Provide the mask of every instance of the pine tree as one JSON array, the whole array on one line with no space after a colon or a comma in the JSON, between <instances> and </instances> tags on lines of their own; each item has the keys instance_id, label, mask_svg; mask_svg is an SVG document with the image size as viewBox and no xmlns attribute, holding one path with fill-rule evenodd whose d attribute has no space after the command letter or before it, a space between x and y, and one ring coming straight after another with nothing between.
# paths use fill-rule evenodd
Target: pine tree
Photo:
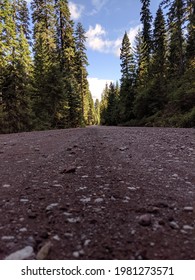
<instances>
[{"instance_id":1,"label":"pine tree","mask_svg":"<svg viewBox=\"0 0 195 280\"><path fill-rule=\"evenodd\" d=\"M133 117L133 112L132 112L134 97L135 72L135 66L134 59L131 47L130 41L126 32L125 32L122 43L121 54L120 53L121 65L121 71L122 75L121 79L120 98L120 107L121 115L120 117L122 122L125 122Z\"/></svg>"},{"instance_id":2,"label":"pine tree","mask_svg":"<svg viewBox=\"0 0 195 280\"><path fill-rule=\"evenodd\" d=\"M19 16L24 6L19 5L24 1L4 1L2 6L3 16L1 23L3 27L3 31L1 35L3 45L1 56L2 61L1 78L2 105L1 112L2 116L1 123L2 130L9 132L16 132L30 129L30 104L29 87L31 71L31 60L28 41L24 34L23 25L23 18ZM19 23L20 25L20 29L18 29ZM27 20L26 24L28 24Z\"/></svg>"},{"instance_id":3,"label":"pine tree","mask_svg":"<svg viewBox=\"0 0 195 280\"><path fill-rule=\"evenodd\" d=\"M185 67L184 62L184 43L183 28L185 20L185 1L183 0L175 0L173 1L165 1L165 5L166 3L168 8L169 6L168 16L168 20L169 42L169 73L170 77L172 77L179 78L184 72Z\"/></svg>"},{"instance_id":4,"label":"pine tree","mask_svg":"<svg viewBox=\"0 0 195 280\"><path fill-rule=\"evenodd\" d=\"M32 3L32 8L33 12L32 17L34 26L33 29L34 46L33 44L34 60L34 98L33 107L35 115L35 125L37 129L42 129L63 126L64 116L64 112L62 108L66 107L63 102L64 98L63 93L63 87L62 78L60 72L60 67L58 59L56 32L56 23L54 2L53 0L43 1L34 0Z\"/></svg>"},{"instance_id":5,"label":"pine tree","mask_svg":"<svg viewBox=\"0 0 195 280\"><path fill-rule=\"evenodd\" d=\"M111 82L109 87L108 94L107 104L106 117L106 124L109 125L116 125L118 121L118 104L116 88L114 84L114 83Z\"/></svg>"},{"instance_id":6,"label":"pine tree","mask_svg":"<svg viewBox=\"0 0 195 280\"><path fill-rule=\"evenodd\" d=\"M88 66L88 59L87 59L85 43L86 42L85 31L81 23L78 23L76 29L75 33L76 43L76 77L78 84L81 98L82 102L82 115L85 122L87 125L87 119L86 117L88 113L88 108L89 102L88 98L89 96L88 91L89 93L89 86L87 78L88 75L86 67Z\"/></svg>"},{"instance_id":7,"label":"pine tree","mask_svg":"<svg viewBox=\"0 0 195 280\"><path fill-rule=\"evenodd\" d=\"M145 58L147 64L146 67L146 71L148 71L149 70L150 56L152 49L152 35L151 26L152 18L151 13L149 8L150 6L150 0L140 0L142 4L141 13L140 12L141 18L141 22L143 25L142 35L144 47L144 52L143 54Z\"/></svg>"},{"instance_id":8,"label":"pine tree","mask_svg":"<svg viewBox=\"0 0 195 280\"><path fill-rule=\"evenodd\" d=\"M70 11L68 5L68 1L64 0L55 0L56 4L55 6L57 17L57 36L58 56L60 63L60 67L63 78L64 84L64 88L67 99L67 107L68 111L67 116L67 125L72 127L76 127L82 124L83 119L82 116L82 99L80 95L79 88L76 77L76 44L74 34L73 22L70 17Z\"/></svg>"},{"instance_id":9,"label":"pine tree","mask_svg":"<svg viewBox=\"0 0 195 280\"><path fill-rule=\"evenodd\" d=\"M193 1L188 1L189 18L188 29L187 43L186 52L186 56L188 65L188 67L191 62L192 64L192 66L195 67L195 2Z\"/></svg>"}]
</instances>

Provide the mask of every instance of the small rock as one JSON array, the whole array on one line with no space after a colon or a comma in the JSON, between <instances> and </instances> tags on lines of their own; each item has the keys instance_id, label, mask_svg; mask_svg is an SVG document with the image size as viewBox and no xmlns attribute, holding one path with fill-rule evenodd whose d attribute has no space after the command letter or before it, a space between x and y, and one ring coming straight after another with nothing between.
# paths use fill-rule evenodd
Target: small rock
<instances>
[{"instance_id":1,"label":"small rock","mask_svg":"<svg viewBox=\"0 0 195 280\"><path fill-rule=\"evenodd\" d=\"M14 236L2 236L1 239L3 241L9 241L14 239Z\"/></svg>"},{"instance_id":2,"label":"small rock","mask_svg":"<svg viewBox=\"0 0 195 280\"><path fill-rule=\"evenodd\" d=\"M12 186L8 184L5 184L1 187L6 188L8 188Z\"/></svg>"},{"instance_id":3,"label":"small rock","mask_svg":"<svg viewBox=\"0 0 195 280\"><path fill-rule=\"evenodd\" d=\"M129 190L133 191L138 190L134 187L128 187Z\"/></svg>"},{"instance_id":4,"label":"small rock","mask_svg":"<svg viewBox=\"0 0 195 280\"><path fill-rule=\"evenodd\" d=\"M62 174L75 173L76 171L76 167L70 167L68 168L67 168L60 172Z\"/></svg>"},{"instance_id":5,"label":"small rock","mask_svg":"<svg viewBox=\"0 0 195 280\"><path fill-rule=\"evenodd\" d=\"M179 229L179 225L174 221L171 221L169 224L172 229Z\"/></svg>"},{"instance_id":6,"label":"small rock","mask_svg":"<svg viewBox=\"0 0 195 280\"><path fill-rule=\"evenodd\" d=\"M39 260L45 260L47 257L51 249L52 245L52 244L50 241L48 242L41 248L37 254L36 259Z\"/></svg>"},{"instance_id":7,"label":"small rock","mask_svg":"<svg viewBox=\"0 0 195 280\"><path fill-rule=\"evenodd\" d=\"M70 223L76 223L80 222L81 218L80 220L80 217L76 217L78 218L69 218L66 220Z\"/></svg>"},{"instance_id":8,"label":"small rock","mask_svg":"<svg viewBox=\"0 0 195 280\"><path fill-rule=\"evenodd\" d=\"M186 212L193 212L193 207L187 206L188 207L184 207L183 210Z\"/></svg>"},{"instance_id":9,"label":"small rock","mask_svg":"<svg viewBox=\"0 0 195 280\"><path fill-rule=\"evenodd\" d=\"M22 228L18 231L23 232L27 232L27 228L23 227L25 228Z\"/></svg>"},{"instance_id":10,"label":"small rock","mask_svg":"<svg viewBox=\"0 0 195 280\"><path fill-rule=\"evenodd\" d=\"M57 241L60 241L60 237L58 235L54 235L56 236L53 236L53 239Z\"/></svg>"},{"instance_id":11,"label":"small rock","mask_svg":"<svg viewBox=\"0 0 195 280\"><path fill-rule=\"evenodd\" d=\"M71 216L73 214L68 212L64 212L62 213L66 216Z\"/></svg>"},{"instance_id":12,"label":"small rock","mask_svg":"<svg viewBox=\"0 0 195 280\"><path fill-rule=\"evenodd\" d=\"M103 198L97 198L97 200L96 198L94 202L97 203L103 202Z\"/></svg>"},{"instance_id":13,"label":"small rock","mask_svg":"<svg viewBox=\"0 0 195 280\"><path fill-rule=\"evenodd\" d=\"M84 246L88 246L91 241L90 239L86 240L85 239Z\"/></svg>"},{"instance_id":14,"label":"small rock","mask_svg":"<svg viewBox=\"0 0 195 280\"><path fill-rule=\"evenodd\" d=\"M58 206L58 203L53 203L51 204L46 207L46 211L48 211L52 209L57 206Z\"/></svg>"},{"instance_id":15,"label":"small rock","mask_svg":"<svg viewBox=\"0 0 195 280\"><path fill-rule=\"evenodd\" d=\"M128 150L128 147L120 147L119 150L122 151Z\"/></svg>"},{"instance_id":16,"label":"small rock","mask_svg":"<svg viewBox=\"0 0 195 280\"><path fill-rule=\"evenodd\" d=\"M34 257L34 251L32 247L30 246L26 246L26 247L11 254L4 259L7 260L22 260L29 259Z\"/></svg>"},{"instance_id":17,"label":"small rock","mask_svg":"<svg viewBox=\"0 0 195 280\"><path fill-rule=\"evenodd\" d=\"M80 255L81 254L77 251L76 251L74 252L73 253L73 257L78 258Z\"/></svg>"},{"instance_id":18,"label":"small rock","mask_svg":"<svg viewBox=\"0 0 195 280\"><path fill-rule=\"evenodd\" d=\"M147 214L145 214L139 217L139 224L143 226L150 226L152 221L151 216L152 215Z\"/></svg>"},{"instance_id":19,"label":"small rock","mask_svg":"<svg viewBox=\"0 0 195 280\"><path fill-rule=\"evenodd\" d=\"M24 202L25 203L29 201L28 199L20 199L20 202Z\"/></svg>"},{"instance_id":20,"label":"small rock","mask_svg":"<svg viewBox=\"0 0 195 280\"><path fill-rule=\"evenodd\" d=\"M188 225L184 225L183 228L185 230L193 230L194 228L193 227Z\"/></svg>"},{"instance_id":21,"label":"small rock","mask_svg":"<svg viewBox=\"0 0 195 280\"><path fill-rule=\"evenodd\" d=\"M80 202L87 203L91 201L91 198L84 198L79 200L82 201Z\"/></svg>"}]
</instances>

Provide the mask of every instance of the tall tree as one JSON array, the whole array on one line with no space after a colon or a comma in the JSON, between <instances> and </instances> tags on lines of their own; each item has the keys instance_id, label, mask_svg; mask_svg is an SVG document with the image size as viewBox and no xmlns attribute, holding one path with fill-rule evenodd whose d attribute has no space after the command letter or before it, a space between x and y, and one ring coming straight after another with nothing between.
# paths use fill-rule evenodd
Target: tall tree
<instances>
[{"instance_id":1,"label":"tall tree","mask_svg":"<svg viewBox=\"0 0 195 280\"><path fill-rule=\"evenodd\" d=\"M129 38L126 32L125 32L122 43L120 58L121 60L121 71L122 75L121 79L120 98L121 117L121 121L124 122L128 120L133 117L132 109L133 105L134 97L135 72L135 66L134 59L133 55Z\"/></svg>"},{"instance_id":2,"label":"tall tree","mask_svg":"<svg viewBox=\"0 0 195 280\"><path fill-rule=\"evenodd\" d=\"M188 64L193 63L194 67L195 65L195 2L193 1L187 1L189 2L188 5L189 18L188 29L187 43L186 52L186 56Z\"/></svg>"},{"instance_id":3,"label":"tall tree","mask_svg":"<svg viewBox=\"0 0 195 280\"><path fill-rule=\"evenodd\" d=\"M1 58L2 62L1 75L2 108L1 107L2 116L1 121L3 130L9 132L16 132L30 129L30 123L29 119L30 111L29 88L29 80L31 73L31 60L29 46L27 39L28 33L27 29L25 35L24 31L24 19L27 26L28 24L28 14L26 19L21 17L22 10L25 6L20 4L24 1L8 1L4 0L2 4L2 13L1 26L3 27L1 35L2 41L2 49Z\"/></svg>"},{"instance_id":4,"label":"tall tree","mask_svg":"<svg viewBox=\"0 0 195 280\"><path fill-rule=\"evenodd\" d=\"M168 20L169 42L169 59L170 69L169 73L170 77L172 77L179 78L184 72L184 66L185 68L184 61L185 57L184 56L184 40L183 29L185 21L185 11L186 5L185 7L186 1L184 0L165 0L161 3L164 4L166 8L168 8Z\"/></svg>"},{"instance_id":5,"label":"tall tree","mask_svg":"<svg viewBox=\"0 0 195 280\"><path fill-rule=\"evenodd\" d=\"M150 56L152 49L152 29L151 31L152 16L150 10L150 0L140 0L142 4L141 13L140 12L141 18L141 22L143 26L142 35L144 47L144 55L147 65L146 64L147 68L146 71L150 70L149 69Z\"/></svg>"},{"instance_id":6,"label":"tall tree","mask_svg":"<svg viewBox=\"0 0 195 280\"><path fill-rule=\"evenodd\" d=\"M62 73L64 84L64 88L67 98L68 113L67 116L67 124L74 127L79 126L82 122L83 118L82 117L82 99L80 95L78 84L76 78L76 44L74 34L73 21L71 20L70 13L67 0L56 0L55 9L56 7L57 21L57 35L58 55L60 62L61 73Z\"/></svg>"},{"instance_id":7,"label":"tall tree","mask_svg":"<svg viewBox=\"0 0 195 280\"><path fill-rule=\"evenodd\" d=\"M89 106L89 93L88 95L89 90L89 86L87 78L88 75L86 67L89 65L86 53L86 49L85 44L86 40L85 31L81 23L78 23L76 27L75 35L76 41L76 77L78 84L81 98L82 102L82 115L85 122L86 123L87 123L87 119L86 117L88 113Z\"/></svg>"}]
</instances>

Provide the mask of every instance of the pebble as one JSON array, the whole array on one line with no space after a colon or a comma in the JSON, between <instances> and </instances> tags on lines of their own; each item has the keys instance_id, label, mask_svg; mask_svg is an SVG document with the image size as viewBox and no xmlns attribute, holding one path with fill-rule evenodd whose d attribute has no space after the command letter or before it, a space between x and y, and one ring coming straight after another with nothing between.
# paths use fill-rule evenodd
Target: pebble
<instances>
[{"instance_id":1,"label":"pebble","mask_svg":"<svg viewBox=\"0 0 195 280\"><path fill-rule=\"evenodd\" d=\"M8 188L12 186L8 184L5 184L1 187L6 188Z\"/></svg>"},{"instance_id":2,"label":"pebble","mask_svg":"<svg viewBox=\"0 0 195 280\"><path fill-rule=\"evenodd\" d=\"M34 252L33 247L30 246L26 246L26 247L11 254L4 259L7 260L22 260L29 259L34 257Z\"/></svg>"},{"instance_id":3,"label":"pebble","mask_svg":"<svg viewBox=\"0 0 195 280\"><path fill-rule=\"evenodd\" d=\"M88 246L91 241L90 239L86 240L85 239L84 246Z\"/></svg>"},{"instance_id":4,"label":"pebble","mask_svg":"<svg viewBox=\"0 0 195 280\"><path fill-rule=\"evenodd\" d=\"M128 147L120 147L119 150L122 151L128 150Z\"/></svg>"},{"instance_id":5,"label":"pebble","mask_svg":"<svg viewBox=\"0 0 195 280\"><path fill-rule=\"evenodd\" d=\"M97 200L96 198L94 202L97 203L103 202L103 198L97 198Z\"/></svg>"},{"instance_id":6,"label":"pebble","mask_svg":"<svg viewBox=\"0 0 195 280\"><path fill-rule=\"evenodd\" d=\"M76 168L77 167L73 166L65 169L60 173L65 173L66 174L71 173L75 173L76 172Z\"/></svg>"},{"instance_id":7,"label":"pebble","mask_svg":"<svg viewBox=\"0 0 195 280\"><path fill-rule=\"evenodd\" d=\"M2 236L1 239L3 241L9 241L14 239L14 236Z\"/></svg>"},{"instance_id":8,"label":"pebble","mask_svg":"<svg viewBox=\"0 0 195 280\"><path fill-rule=\"evenodd\" d=\"M91 198L83 198L79 200L82 201L80 202L87 203L91 201Z\"/></svg>"},{"instance_id":9,"label":"pebble","mask_svg":"<svg viewBox=\"0 0 195 280\"><path fill-rule=\"evenodd\" d=\"M18 231L23 232L27 232L27 228L23 227L25 228L22 228Z\"/></svg>"},{"instance_id":10,"label":"pebble","mask_svg":"<svg viewBox=\"0 0 195 280\"><path fill-rule=\"evenodd\" d=\"M24 202L25 203L29 201L28 199L20 199L20 202Z\"/></svg>"},{"instance_id":11,"label":"pebble","mask_svg":"<svg viewBox=\"0 0 195 280\"><path fill-rule=\"evenodd\" d=\"M171 221L169 224L172 229L179 229L179 225L174 221Z\"/></svg>"},{"instance_id":12,"label":"pebble","mask_svg":"<svg viewBox=\"0 0 195 280\"><path fill-rule=\"evenodd\" d=\"M39 260L45 260L47 257L51 249L52 245L52 244L50 241L48 242L41 248L37 254L36 259Z\"/></svg>"},{"instance_id":13,"label":"pebble","mask_svg":"<svg viewBox=\"0 0 195 280\"><path fill-rule=\"evenodd\" d=\"M129 190L135 191L137 189L134 187L128 187Z\"/></svg>"},{"instance_id":14,"label":"pebble","mask_svg":"<svg viewBox=\"0 0 195 280\"><path fill-rule=\"evenodd\" d=\"M186 212L193 212L193 207L187 206L182 209Z\"/></svg>"},{"instance_id":15,"label":"pebble","mask_svg":"<svg viewBox=\"0 0 195 280\"><path fill-rule=\"evenodd\" d=\"M58 235L54 235L56 236L53 236L53 239L57 241L60 241L60 237Z\"/></svg>"},{"instance_id":16,"label":"pebble","mask_svg":"<svg viewBox=\"0 0 195 280\"><path fill-rule=\"evenodd\" d=\"M193 227L188 225L184 225L183 228L185 230L193 230L194 228Z\"/></svg>"},{"instance_id":17,"label":"pebble","mask_svg":"<svg viewBox=\"0 0 195 280\"><path fill-rule=\"evenodd\" d=\"M58 203L53 203L49 205L46 207L46 210L50 210L55 207L58 206Z\"/></svg>"},{"instance_id":18,"label":"pebble","mask_svg":"<svg viewBox=\"0 0 195 280\"><path fill-rule=\"evenodd\" d=\"M80 222L81 218L80 220L80 217L75 217L77 218L69 218L66 220L70 223L76 223Z\"/></svg>"},{"instance_id":19,"label":"pebble","mask_svg":"<svg viewBox=\"0 0 195 280\"><path fill-rule=\"evenodd\" d=\"M139 224L143 226L150 226L152 222L151 215L147 214L143 214L145 215L141 215L139 218Z\"/></svg>"},{"instance_id":20,"label":"pebble","mask_svg":"<svg viewBox=\"0 0 195 280\"><path fill-rule=\"evenodd\" d=\"M77 251L76 251L74 252L73 253L73 257L78 258L80 255L81 254Z\"/></svg>"}]
</instances>

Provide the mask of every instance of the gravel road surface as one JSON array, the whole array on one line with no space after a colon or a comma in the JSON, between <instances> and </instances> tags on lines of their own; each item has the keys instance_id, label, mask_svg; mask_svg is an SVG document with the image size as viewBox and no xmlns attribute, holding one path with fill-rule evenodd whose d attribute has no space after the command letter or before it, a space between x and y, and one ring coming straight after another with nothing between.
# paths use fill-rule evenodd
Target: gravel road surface
<instances>
[{"instance_id":1,"label":"gravel road surface","mask_svg":"<svg viewBox=\"0 0 195 280\"><path fill-rule=\"evenodd\" d=\"M94 126L81 129L72 129L4 135L0 135L0 259L127 259L195 259L195 129L144 128L98 127Z\"/></svg>"}]
</instances>

